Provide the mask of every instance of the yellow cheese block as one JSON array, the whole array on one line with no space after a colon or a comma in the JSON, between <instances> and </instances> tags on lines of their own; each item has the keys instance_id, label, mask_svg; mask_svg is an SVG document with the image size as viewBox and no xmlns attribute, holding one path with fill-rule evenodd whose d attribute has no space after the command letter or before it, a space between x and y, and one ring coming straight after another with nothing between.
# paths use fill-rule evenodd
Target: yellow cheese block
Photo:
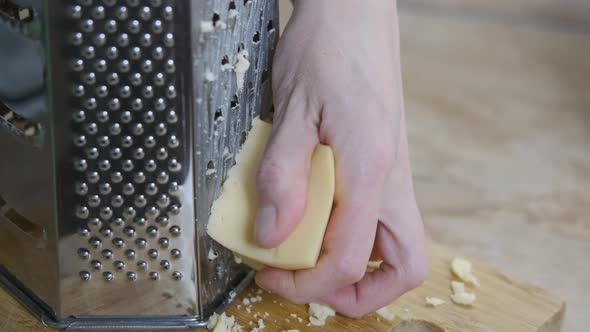
<instances>
[{"instance_id":1,"label":"yellow cheese block","mask_svg":"<svg viewBox=\"0 0 590 332\"><path fill-rule=\"evenodd\" d=\"M246 141L236 159L236 165L231 169L228 177L223 186L220 197L214 202L208 226L208 233L213 239L243 258L245 262L253 262L249 265L270 266L285 269L304 269L314 267L318 259L324 235L332 209L335 187L335 169L332 149L325 145L317 145L312 156L308 186L307 202L303 218L295 229L285 241L275 248L262 248L255 243L254 232L257 209L256 176L271 131L272 125L257 118L253 122L253 126Z\"/></svg>"}]
</instances>

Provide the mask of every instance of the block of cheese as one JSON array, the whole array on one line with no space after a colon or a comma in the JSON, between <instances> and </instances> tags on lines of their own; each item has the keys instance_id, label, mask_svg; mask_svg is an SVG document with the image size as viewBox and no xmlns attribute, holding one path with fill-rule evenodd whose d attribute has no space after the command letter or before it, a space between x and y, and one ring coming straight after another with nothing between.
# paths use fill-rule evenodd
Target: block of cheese
<instances>
[{"instance_id":1,"label":"block of cheese","mask_svg":"<svg viewBox=\"0 0 590 332\"><path fill-rule=\"evenodd\" d=\"M234 252L234 256L239 258L239 261L244 264L257 271L258 271L266 267L265 265L257 261L247 257L242 257L235 253Z\"/></svg>"},{"instance_id":2,"label":"block of cheese","mask_svg":"<svg viewBox=\"0 0 590 332\"><path fill-rule=\"evenodd\" d=\"M241 150L236 157L236 164L230 171L219 198L214 202L208 226L208 234L215 240L241 257L245 262L252 261L261 265L294 270L314 267L318 259L324 235L332 209L335 187L335 169L333 151L328 145L317 145L312 155L308 185L308 195L304 216L298 225L285 241L275 248L262 248L255 243L254 231L257 209L256 176L272 126L256 117L248 137Z\"/></svg>"}]
</instances>

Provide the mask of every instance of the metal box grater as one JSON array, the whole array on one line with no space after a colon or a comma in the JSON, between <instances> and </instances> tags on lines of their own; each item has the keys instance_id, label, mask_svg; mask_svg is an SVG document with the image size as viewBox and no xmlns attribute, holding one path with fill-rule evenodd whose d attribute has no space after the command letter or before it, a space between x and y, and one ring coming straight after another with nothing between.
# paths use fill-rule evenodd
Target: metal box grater
<instances>
[{"instance_id":1,"label":"metal box grater","mask_svg":"<svg viewBox=\"0 0 590 332\"><path fill-rule=\"evenodd\" d=\"M232 254L208 238L205 229L211 206L255 115L271 110L270 61L278 36L278 9L275 0L55 0L35 1L0 0L0 282L47 325L62 329L164 329L201 327L214 311L223 310L254 276L250 269L235 263ZM233 67L242 55L250 64L240 90Z\"/></svg>"}]
</instances>

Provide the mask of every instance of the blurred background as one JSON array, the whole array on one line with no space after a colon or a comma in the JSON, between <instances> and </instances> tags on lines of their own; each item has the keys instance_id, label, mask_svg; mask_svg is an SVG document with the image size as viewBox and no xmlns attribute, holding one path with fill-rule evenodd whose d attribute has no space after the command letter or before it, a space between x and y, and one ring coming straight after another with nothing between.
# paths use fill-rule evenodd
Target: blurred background
<instances>
[{"instance_id":1,"label":"blurred background","mask_svg":"<svg viewBox=\"0 0 590 332\"><path fill-rule=\"evenodd\" d=\"M590 145L590 0L510 0L482 1L456 0L399 0L400 7L403 73L410 146L417 194L429 237L435 241L492 264L508 274L546 289L568 301L564 331L586 331L590 323ZM282 0L283 26L290 13L289 0Z\"/></svg>"}]
</instances>

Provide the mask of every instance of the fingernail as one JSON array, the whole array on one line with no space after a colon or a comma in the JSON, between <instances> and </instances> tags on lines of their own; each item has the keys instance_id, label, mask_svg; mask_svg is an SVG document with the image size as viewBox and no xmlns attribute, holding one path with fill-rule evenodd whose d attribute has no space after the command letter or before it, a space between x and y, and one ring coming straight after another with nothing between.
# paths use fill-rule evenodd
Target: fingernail
<instances>
[{"instance_id":1,"label":"fingernail","mask_svg":"<svg viewBox=\"0 0 590 332\"><path fill-rule=\"evenodd\" d=\"M255 238L258 243L262 243L270 237L275 229L276 225L276 209L272 206L263 206L258 209L256 220L255 233Z\"/></svg>"}]
</instances>

